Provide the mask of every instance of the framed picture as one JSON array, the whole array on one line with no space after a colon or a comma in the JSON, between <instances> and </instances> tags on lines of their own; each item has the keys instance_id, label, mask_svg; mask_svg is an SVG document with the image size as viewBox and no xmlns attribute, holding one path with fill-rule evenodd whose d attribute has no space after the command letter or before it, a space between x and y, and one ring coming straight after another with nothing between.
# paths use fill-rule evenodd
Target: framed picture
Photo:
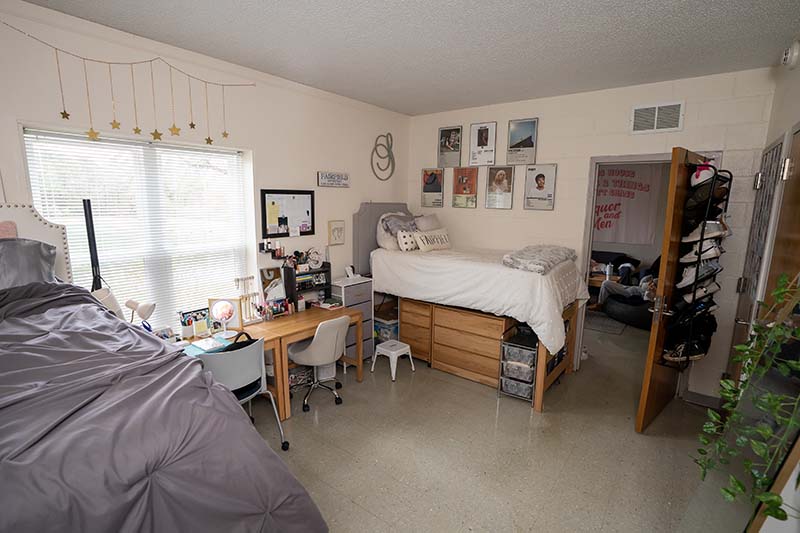
<instances>
[{"instance_id":1,"label":"framed picture","mask_svg":"<svg viewBox=\"0 0 800 533\"><path fill-rule=\"evenodd\" d=\"M453 169L453 186L452 207L457 208L477 208L477 188L478 168L474 167L458 167Z\"/></svg>"},{"instance_id":2,"label":"framed picture","mask_svg":"<svg viewBox=\"0 0 800 533\"><path fill-rule=\"evenodd\" d=\"M533 210L554 210L554 195L556 180L557 164L543 164L541 165L526 166L525 191L524 209Z\"/></svg>"},{"instance_id":3,"label":"framed picture","mask_svg":"<svg viewBox=\"0 0 800 533\"><path fill-rule=\"evenodd\" d=\"M243 325L241 298L227 298L221 299L213 298L209 300L209 315L211 334L215 333L224 329L241 329Z\"/></svg>"},{"instance_id":4,"label":"framed picture","mask_svg":"<svg viewBox=\"0 0 800 533\"><path fill-rule=\"evenodd\" d=\"M350 179L349 174L340 172L317 171L317 184L319 187L350 188Z\"/></svg>"},{"instance_id":5,"label":"framed picture","mask_svg":"<svg viewBox=\"0 0 800 533\"><path fill-rule=\"evenodd\" d=\"M461 165L461 152L462 130L461 126L440 128L438 131L438 154L437 167L455 167Z\"/></svg>"},{"instance_id":6,"label":"framed picture","mask_svg":"<svg viewBox=\"0 0 800 533\"><path fill-rule=\"evenodd\" d=\"M345 220L332 220L328 222L328 245L332 246L335 245L341 245L345 244Z\"/></svg>"},{"instance_id":7,"label":"framed picture","mask_svg":"<svg viewBox=\"0 0 800 533\"><path fill-rule=\"evenodd\" d=\"M314 235L315 231L314 216L314 190L295 190L261 189L262 231L262 238L271 238L297 236Z\"/></svg>"},{"instance_id":8,"label":"framed picture","mask_svg":"<svg viewBox=\"0 0 800 533\"><path fill-rule=\"evenodd\" d=\"M520 164L534 164L536 161L536 153L538 129L538 118L532 118L530 119L521 119L509 121L508 132L508 144L506 164L511 165Z\"/></svg>"},{"instance_id":9,"label":"framed picture","mask_svg":"<svg viewBox=\"0 0 800 533\"><path fill-rule=\"evenodd\" d=\"M443 168L436 168L434 169L422 169L422 198L421 203L422 207L443 207Z\"/></svg>"},{"instance_id":10,"label":"framed picture","mask_svg":"<svg viewBox=\"0 0 800 533\"><path fill-rule=\"evenodd\" d=\"M514 171L514 166L493 166L488 169L486 202L485 207L489 209L512 209L513 203Z\"/></svg>"},{"instance_id":11,"label":"framed picture","mask_svg":"<svg viewBox=\"0 0 800 533\"><path fill-rule=\"evenodd\" d=\"M493 165L495 161L496 127L496 122L472 123L470 129L470 143L469 166Z\"/></svg>"}]
</instances>

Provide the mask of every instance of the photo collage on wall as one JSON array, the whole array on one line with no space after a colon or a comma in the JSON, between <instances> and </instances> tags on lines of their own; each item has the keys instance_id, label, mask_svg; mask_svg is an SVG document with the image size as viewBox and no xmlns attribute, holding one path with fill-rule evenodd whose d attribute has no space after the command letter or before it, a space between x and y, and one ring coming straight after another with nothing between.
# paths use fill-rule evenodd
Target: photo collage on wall
<instances>
[{"instance_id":1,"label":"photo collage on wall","mask_svg":"<svg viewBox=\"0 0 800 533\"><path fill-rule=\"evenodd\" d=\"M445 173L452 168L452 208L477 208L481 167L486 167L486 193L484 208L513 210L515 168L525 166L523 210L554 210L557 165L553 164L536 164L539 118L509 119L505 166L496 163L497 122L470 123L468 140L464 138L465 133L462 126L439 127L437 139L437 168L422 169L422 207L444 207ZM467 166L462 166L462 147L467 144Z\"/></svg>"}]
</instances>

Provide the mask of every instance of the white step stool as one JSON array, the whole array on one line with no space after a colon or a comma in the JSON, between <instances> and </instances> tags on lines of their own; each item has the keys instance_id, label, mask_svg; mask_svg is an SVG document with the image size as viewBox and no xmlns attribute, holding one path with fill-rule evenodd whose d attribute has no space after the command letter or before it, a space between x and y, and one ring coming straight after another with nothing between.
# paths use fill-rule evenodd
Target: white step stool
<instances>
[{"instance_id":1,"label":"white step stool","mask_svg":"<svg viewBox=\"0 0 800 533\"><path fill-rule=\"evenodd\" d=\"M388 340L376 346L371 368L371 372L374 372L375 364L378 355L382 355L387 356L390 360L390 370L393 383L396 379L397 360L401 355L408 355L411 365L412 371L415 371L414 363L411 354L410 346L408 344L395 340Z\"/></svg>"}]
</instances>

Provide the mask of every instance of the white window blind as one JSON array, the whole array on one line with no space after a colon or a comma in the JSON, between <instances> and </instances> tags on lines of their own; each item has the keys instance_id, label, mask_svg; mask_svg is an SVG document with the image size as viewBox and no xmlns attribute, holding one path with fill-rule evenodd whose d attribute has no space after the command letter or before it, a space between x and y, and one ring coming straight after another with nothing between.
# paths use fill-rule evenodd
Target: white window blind
<instances>
[{"instance_id":1,"label":"white window blind","mask_svg":"<svg viewBox=\"0 0 800 533\"><path fill-rule=\"evenodd\" d=\"M246 251L244 183L244 167L241 154L235 152L204 150L141 142L113 140L90 141L77 136L25 129L24 137L34 205L47 220L66 225L75 283L90 289L92 278L82 199L91 198L101 275L122 305L128 299L156 303L155 312L149 321L154 327L175 326L178 322L177 312L207 307L209 297L229 297L236 294L233 278L244 276Z\"/></svg>"}]
</instances>

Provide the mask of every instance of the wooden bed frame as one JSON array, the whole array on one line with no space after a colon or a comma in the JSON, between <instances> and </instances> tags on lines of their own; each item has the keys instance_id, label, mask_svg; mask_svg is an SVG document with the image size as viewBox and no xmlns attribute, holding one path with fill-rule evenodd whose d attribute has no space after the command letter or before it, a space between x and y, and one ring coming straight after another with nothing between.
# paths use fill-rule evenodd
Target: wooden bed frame
<instances>
[{"instance_id":1,"label":"wooden bed frame","mask_svg":"<svg viewBox=\"0 0 800 533\"><path fill-rule=\"evenodd\" d=\"M399 298L399 336L401 341L410 345L413 356L426 362L433 368L493 387L499 387L502 342L512 336L517 323L513 318L496 316L478 311L405 298L396 294ZM359 211L353 215L353 263L357 273L371 274L370 253L378 247L376 233L378 220L384 213L397 212L411 214L405 203L378 203L369 202L361 204ZM539 343L535 373L532 408L542 413L545 391L564 374L573 372L574 350L577 329L576 323L578 305L573 302L564 311L562 316L565 321L569 321L566 340L567 354L561 362L548 373L547 365L555 356L547 351L543 344Z\"/></svg>"},{"instance_id":2,"label":"wooden bed frame","mask_svg":"<svg viewBox=\"0 0 800 533\"><path fill-rule=\"evenodd\" d=\"M0 204L0 221L11 221L16 224L18 237L45 242L56 247L56 256L55 271L58 278L69 283L73 282L66 230L65 226L52 223L46 220L32 205L22 204Z\"/></svg>"}]
</instances>

